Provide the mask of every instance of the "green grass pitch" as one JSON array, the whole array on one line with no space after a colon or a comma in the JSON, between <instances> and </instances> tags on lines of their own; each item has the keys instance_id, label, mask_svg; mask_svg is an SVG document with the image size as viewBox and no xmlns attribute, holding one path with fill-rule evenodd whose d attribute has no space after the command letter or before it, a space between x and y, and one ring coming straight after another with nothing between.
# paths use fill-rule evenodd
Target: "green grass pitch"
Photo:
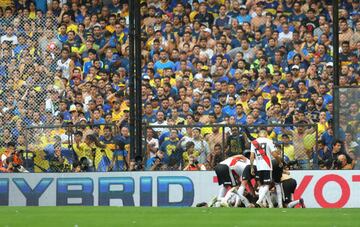
<instances>
[{"instance_id":1,"label":"green grass pitch","mask_svg":"<svg viewBox=\"0 0 360 227\"><path fill-rule=\"evenodd\" d=\"M226 227L244 227L242 226L279 227L283 226L290 227L294 227L298 226L305 227L309 226L314 227L343 227L347 226L355 227L360 226L360 209L271 209L217 208L167 208L139 207L1 207L0 212L1 220L0 227L43 227L90 227L94 226L105 227L154 227L164 226L175 227L189 227L193 226L200 227Z\"/></svg>"}]
</instances>

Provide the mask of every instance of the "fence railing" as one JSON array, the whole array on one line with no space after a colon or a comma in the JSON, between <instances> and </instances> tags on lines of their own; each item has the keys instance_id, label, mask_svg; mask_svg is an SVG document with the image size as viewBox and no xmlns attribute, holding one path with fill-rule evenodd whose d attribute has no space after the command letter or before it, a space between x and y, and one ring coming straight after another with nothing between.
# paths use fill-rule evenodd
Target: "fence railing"
<instances>
[{"instance_id":1,"label":"fence railing","mask_svg":"<svg viewBox=\"0 0 360 227\"><path fill-rule=\"evenodd\" d=\"M126 138L121 136L119 129L115 124L84 124L80 125L64 124L65 125L36 126L26 127L24 148L21 152L24 168L30 172L69 172L92 171L109 171L113 168L120 171L124 169L127 164L123 158L119 164L121 157L125 157L129 149L126 145ZM121 148L123 153L119 153L119 148ZM119 154L119 158L115 155ZM117 160L113 160L116 156Z\"/></svg>"},{"instance_id":2,"label":"fence railing","mask_svg":"<svg viewBox=\"0 0 360 227\"><path fill-rule=\"evenodd\" d=\"M317 124L298 124L248 125L222 125L218 124L202 126L178 125L170 126L148 125L144 127L144 146L142 158L130 159L129 148L130 139L127 132L121 131L115 124L92 125L88 124L80 125L65 124L56 126L34 126L26 128L23 150L19 150L25 169L30 172L97 172L143 170L184 170L189 164L196 164L204 170L212 170L216 165L227 157L238 154L250 157L250 142L257 137L259 130L266 129L270 138L281 152L285 163L292 169L318 169L319 165L317 156L319 136ZM160 156L161 165L154 167L154 162Z\"/></svg>"},{"instance_id":3,"label":"fence railing","mask_svg":"<svg viewBox=\"0 0 360 227\"><path fill-rule=\"evenodd\" d=\"M250 153L250 141L256 138L260 129L266 129L270 138L274 141L274 144L281 150L285 162L293 169L319 169L317 154L319 137L318 124L280 124L248 126L249 125L229 125L215 124L200 126L178 125L170 126L150 125L146 126L145 135L144 157L148 160L158 156L157 151L160 150L164 156L166 167L161 166L161 169L170 169L183 170L189 163L190 159L195 159L196 162L204 166L208 170L213 169L216 164L228 157L233 155L242 154L249 157Z\"/></svg>"},{"instance_id":4,"label":"fence railing","mask_svg":"<svg viewBox=\"0 0 360 227\"><path fill-rule=\"evenodd\" d=\"M339 87L339 97L340 101L339 103L340 107L336 110L339 111L339 123L342 130L341 135L343 141L345 136L351 137L349 141L360 141L360 106L359 102L360 98L360 86L349 86L347 87ZM350 146L350 151L354 151Z\"/></svg>"}]
</instances>

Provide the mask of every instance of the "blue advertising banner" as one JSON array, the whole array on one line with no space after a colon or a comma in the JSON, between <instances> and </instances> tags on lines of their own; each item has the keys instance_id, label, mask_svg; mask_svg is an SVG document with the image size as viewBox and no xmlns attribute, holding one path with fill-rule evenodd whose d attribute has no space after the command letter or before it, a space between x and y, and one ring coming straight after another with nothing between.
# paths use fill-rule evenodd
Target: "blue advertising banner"
<instances>
[{"instance_id":1,"label":"blue advertising banner","mask_svg":"<svg viewBox=\"0 0 360 227\"><path fill-rule=\"evenodd\" d=\"M0 205L5 206L119 206L157 206L174 207L194 206L200 202L207 202L217 195L218 188L217 179L213 171L194 171L186 172L179 171L175 172L132 172L98 173L35 174L31 173L0 174ZM304 198L307 207L314 208L339 208L343 207L360 208L360 171L294 171L290 174L297 182L297 188L293 194L294 199Z\"/></svg>"}]
</instances>

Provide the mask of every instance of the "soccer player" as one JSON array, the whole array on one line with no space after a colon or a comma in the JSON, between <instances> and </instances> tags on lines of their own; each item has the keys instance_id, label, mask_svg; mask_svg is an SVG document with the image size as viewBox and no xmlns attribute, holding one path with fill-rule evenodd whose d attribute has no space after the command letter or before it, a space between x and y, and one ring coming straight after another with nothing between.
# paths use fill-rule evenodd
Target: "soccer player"
<instances>
[{"instance_id":1,"label":"soccer player","mask_svg":"<svg viewBox=\"0 0 360 227\"><path fill-rule=\"evenodd\" d=\"M281 179L283 174L283 167L278 161L273 159L272 162L273 169L272 171L272 175L273 181L275 188L276 191L277 205L278 208L283 208L282 197Z\"/></svg>"},{"instance_id":2,"label":"soccer player","mask_svg":"<svg viewBox=\"0 0 360 227\"><path fill-rule=\"evenodd\" d=\"M266 130L260 130L259 135L258 133L259 137L251 142L251 148L250 153L251 151L250 162L251 174L255 176L254 161L256 158L257 178L260 184L259 189L259 197L255 205L257 207L261 207L261 203L264 199L269 193L269 185L272 180L271 174L273 169L272 166L271 157L274 157L278 161L280 166L282 165L282 161L272 140L267 138L268 135ZM268 205L271 207L271 204Z\"/></svg>"},{"instance_id":3,"label":"soccer player","mask_svg":"<svg viewBox=\"0 0 360 227\"><path fill-rule=\"evenodd\" d=\"M231 194L226 195L226 193L230 187L234 187L239 186L242 175L245 168L249 164L249 160L245 156L241 155L237 155L230 157L221 162L215 167L215 171L218 178L218 184L221 185L217 197L217 201L225 202L230 198ZM245 205L245 206L250 204L245 197L241 194L237 193L240 199Z\"/></svg>"},{"instance_id":4,"label":"soccer player","mask_svg":"<svg viewBox=\"0 0 360 227\"><path fill-rule=\"evenodd\" d=\"M281 195L281 199L283 200L284 206L285 207L289 208L293 208L297 205L300 204L302 208L305 208L304 200L301 198L298 200L292 201L292 196L297 186L297 183L295 179L291 178L291 177L289 174L283 173L281 179L281 187L283 195ZM279 200L279 198L276 199Z\"/></svg>"}]
</instances>

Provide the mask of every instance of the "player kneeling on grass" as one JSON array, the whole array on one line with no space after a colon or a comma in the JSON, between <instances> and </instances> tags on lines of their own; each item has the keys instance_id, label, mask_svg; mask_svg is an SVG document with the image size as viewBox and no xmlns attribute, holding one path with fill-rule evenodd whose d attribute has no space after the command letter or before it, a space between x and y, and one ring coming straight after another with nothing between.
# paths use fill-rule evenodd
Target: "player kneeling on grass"
<instances>
[{"instance_id":1,"label":"player kneeling on grass","mask_svg":"<svg viewBox=\"0 0 360 227\"><path fill-rule=\"evenodd\" d=\"M296 180L291 177L288 172L284 171L284 173L282 173L280 187L280 194L283 207L292 208L293 208L299 204L300 204L302 208L305 208L304 200L301 198L298 200L292 201L293 193L294 193L297 186L297 184ZM277 191L274 197L273 197L274 202L278 202L279 200L279 194ZM278 188L275 189L278 190Z\"/></svg>"},{"instance_id":2,"label":"player kneeling on grass","mask_svg":"<svg viewBox=\"0 0 360 227\"><path fill-rule=\"evenodd\" d=\"M259 138L256 139L251 142L251 154L250 156L251 174L255 176L254 161L256 159L256 164L257 172L256 176L259 183L260 183L259 190L259 197L255 205L257 207L263 207L262 204L265 198L268 201L269 207L272 207L272 203L270 199L269 185L272 181L272 176L271 178L273 168L272 167L271 157L274 157L281 167L282 161L280 156L272 140L267 138L268 135L266 130L260 130L259 134Z\"/></svg>"},{"instance_id":3,"label":"player kneeling on grass","mask_svg":"<svg viewBox=\"0 0 360 227\"><path fill-rule=\"evenodd\" d=\"M246 166L249 165L249 160L245 156L241 155L236 155L226 159L218 164L215 168L215 172L217 176L220 187L218 195L210 204L210 206L217 206L216 203L221 204L221 206L227 206L229 202L233 198L235 198L235 206L239 205L240 201L242 201L246 207L251 205L246 198L241 194L237 192L238 187L241 181L242 175ZM230 192L226 195L227 190Z\"/></svg>"}]
</instances>

